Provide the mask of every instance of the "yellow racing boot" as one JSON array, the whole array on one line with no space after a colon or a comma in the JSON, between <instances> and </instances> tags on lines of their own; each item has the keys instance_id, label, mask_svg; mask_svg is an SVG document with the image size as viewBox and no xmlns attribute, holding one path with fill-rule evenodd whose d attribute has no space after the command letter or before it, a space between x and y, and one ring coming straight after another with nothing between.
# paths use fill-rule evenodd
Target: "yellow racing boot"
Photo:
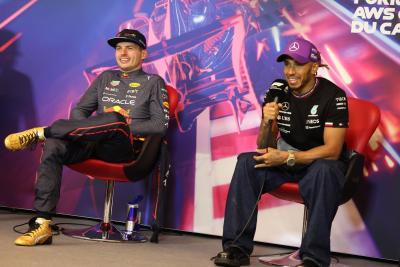
<instances>
[{"instance_id":1,"label":"yellow racing boot","mask_svg":"<svg viewBox=\"0 0 400 267\"><path fill-rule=\"evenodd\" d=\"M15 151L21 150L34 147L38 142L42 142L45 140L44 133L44 127L37 127L28 130L17 133L11 134L6 137L4 141L5 146L8 150Z\"/></svg>"},{"instance_id":2,"label":"yellow racing boot","mask_svg":"<svg viewBox=\"0 0 400 267\"><path fill-rule=\"evenodd\" d=\"M36 220L29 223L29 231L16 239L14 243L17 245L24 246L33 246L38 245L51 244L52 242L52 230L50 225L52 221L47 219L38 217Z\"/></svg>"}]
</instances>

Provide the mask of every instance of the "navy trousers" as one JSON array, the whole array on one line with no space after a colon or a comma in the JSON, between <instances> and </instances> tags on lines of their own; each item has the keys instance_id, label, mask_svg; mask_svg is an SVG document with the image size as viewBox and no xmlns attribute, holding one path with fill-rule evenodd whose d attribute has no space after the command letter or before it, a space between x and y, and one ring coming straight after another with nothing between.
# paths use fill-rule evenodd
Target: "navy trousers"
<instances>
[{"instance_id":1,"label":"navy trousers","mask_svg":"<svg viewBox=\"0 0 400 267\"><path fill-rule=\"evenodd\" d=\"M222 243L225 250L230 246L236 246L249 255L253 252L253 240L256 229L257 215L257 208L254 212L246 228L244 228L251 214L261 190L265 193L279 187L283 182L298 181L301 194L309 211L307 230L301 245L300 254L302 258L308 257L316 261L322 266L329 266L330 258L330 235L332 223L341 199L341 192L345 182L345 176L346 164L340 161L326 160L316 160L312 164L292 170L283 166L258 169L254 168L256 162L252 157L257 154L252 152L239 155L230 186L226 204ZM239 236L243 230L245 231Z\"/></svg>"},{"instance_id":2,"label":"navy trousers","mask_svg":"<svg viewBox=\"0 0 400 267\"><path fill-rule=\"evenodd\" d=\"M61 181L63 165L80 162L90 158L95 158L111 162L127 162L135 159L140 145L132 141L130 129L123 116L115 112L104 113L81 120L59 120L54 122L45 132L47 136L45 141L40 163L37 174L37 179L35 191L34 209L38 212L40 216L49 217L51 213L54 213L60 196Z\"/></svg>"}]
</instances>

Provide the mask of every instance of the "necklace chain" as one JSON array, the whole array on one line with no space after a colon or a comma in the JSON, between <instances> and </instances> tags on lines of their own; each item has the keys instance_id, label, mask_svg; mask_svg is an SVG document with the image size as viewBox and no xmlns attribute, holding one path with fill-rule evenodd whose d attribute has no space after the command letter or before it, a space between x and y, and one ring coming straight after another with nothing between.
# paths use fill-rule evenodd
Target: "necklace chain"
<instances>
[{"instance_id":1,"label":"necklace chain","mask_svg":"<svg viewBox=\"0 0 400 267\"><path fill-rule=\"evenodd\" d=\"M318 83L318 77L317 79L316 77L315 82L311 90L303 94L296 95L298 94L293 93L293 92L292 90L292 95L296 97L297 98L303 98L309 96L315 89Z\"/></svg>"}]
</instances>

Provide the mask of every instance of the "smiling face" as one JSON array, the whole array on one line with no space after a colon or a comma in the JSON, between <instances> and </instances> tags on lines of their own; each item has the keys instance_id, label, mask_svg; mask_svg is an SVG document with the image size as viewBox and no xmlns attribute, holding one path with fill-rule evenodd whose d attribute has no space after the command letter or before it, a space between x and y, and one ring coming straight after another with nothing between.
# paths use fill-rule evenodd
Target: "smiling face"
<instances>
[{"instance_id":1,"label":"smiling face","mask_svg":"<svg viewBox=\"0 0 400 267\"><path fill-rule=\"evenodd\" d=\"M309 62L304 64L301 64L290 58L286 58L284 61L284 74L288 83L289 87L297 94L302 94L306 93L312 89L315 83L315 79L316 73L318 69L318 63L313 62Z\"/></svg>"},{"instance_id":2,"label":"smiling face","mask_svg":"<svg viewBox=\"0 0 400 267\"><path fill-rule=\"evenodd\" d=\"M117 64L121 70L125 72L129 72L137 70L141 68L143 60L147 57L147 50L143 49L136 44L131 42L121 42L116 45L115 55Z\"/></svg>"}]
</instances>

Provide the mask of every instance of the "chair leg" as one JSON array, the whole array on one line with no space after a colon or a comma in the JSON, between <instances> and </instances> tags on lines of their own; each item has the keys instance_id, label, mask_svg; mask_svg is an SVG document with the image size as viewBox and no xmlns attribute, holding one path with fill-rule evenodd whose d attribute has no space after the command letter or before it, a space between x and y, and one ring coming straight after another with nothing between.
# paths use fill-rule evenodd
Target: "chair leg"
<instances>
[{"instance_id":1,"label":"chair leg","mask_svg":"<svg viewBox=\"0 0 400 267\"><path fill-rule=\"evenodd\" d=\"M115 181L109 180L108 180L106 184L106 191L104 205L103 220L103 224L110 224L111 215L112 213L113 197L114 193Z\"/></svg>"},{"instance_id":2,"label":"chair leg","mask_svg":"<svg viewBox=\"0 0 400 267\"><path fill-rule=\"evenodd\" d=\"M301 264L301 262L299 250L295 250L297 251L285 253L285 255L283 256L278 256L278 257L271 255L258 258L260 262L268 265L279 266L283 266L294 267L300 264ZM307 229L308 217L308 210L306 206L304 205L303 225L302 228L302 239L303 239Z\"/></svg>"},{"instance_id":3,"label":"chair leg","mask_svg":"<svg viewBox=\"0 0 400 267\"><path fill-rule=\"evenodd\" d=\"M104 209L103 220L99 223L89 228L77 230L65 230L62 232L66 235L76 238L98 241L113 242L118 242L125 241L124 236L111 222L111 218L113 199L115 181L111 180L107 180L106 187L106 192L105 196Z\"/></svg>"}]
</instances>

